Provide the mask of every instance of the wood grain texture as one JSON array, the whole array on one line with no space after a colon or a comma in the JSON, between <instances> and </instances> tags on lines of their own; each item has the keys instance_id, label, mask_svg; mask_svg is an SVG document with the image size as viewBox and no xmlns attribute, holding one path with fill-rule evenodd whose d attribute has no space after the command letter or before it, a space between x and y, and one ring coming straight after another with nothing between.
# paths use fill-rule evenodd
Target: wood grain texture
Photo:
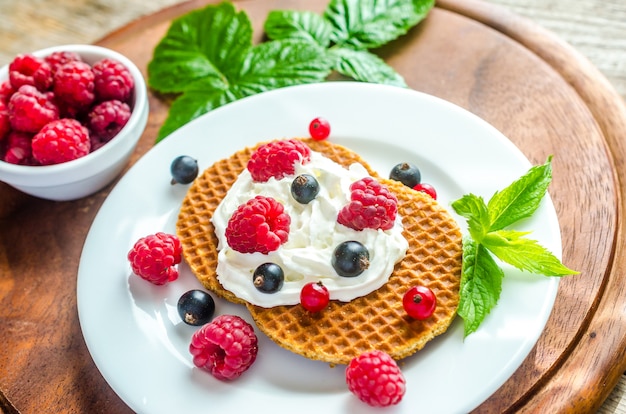
<instances>
[{"instance_id":1,"label":"wood grain texture","mask_svg":"<svg viewBox=\"0 0 626 414\"><path fill-rule=\"evenodd\" d=\"M601 2L586 0L578 2L525 0L472 1L442 0L428 19L405 38L381 50L381 55L405 76L411 87L448 99L486 119L516 143L533 162L542 162L553 153L555 176L551 190L563 232L565 263L581 271L583 277L565 279L560 287L555 310L541 339L513 378L476 412L625 412L620 402L625 389L618 380L624 368L624 317L623 257L622 186L626 151L622 142L626 119L623 101L595 65L617 86L625 71L610 72L613 63L626 61L618 35L623 29L623 7L615 1ZM23 412L38 412L45 408L70 412L129 412L95 368L84 345L77 320L74 297L77 262L86 231L111 187L94 196L68 204L31 199L0 185L0 259L0 307L0 337L10 338L11 347L0 349L0 390ZM195 0L124 26L133 20L174 1L57 1L51 12L44 1L0 2L0 39L13 30L12 41L1 43L0 63L26 48L30 50L59 43L92 42L117 27L125 26L99 42L125 53L144 69L154 46L172 18L206 2ZM534 19L558 22L572 31L574 42L594 38L595 46L609 52L586 59L541 26L510 13L509 9ZM240 1L253 20L257 36L267 10L283 7L321 10L325 2L319 0L305 4L286 0ZM162 101L150 95L151 113L147 130L131 162L149 150L168 109ZM24 21L27 12L47 15L43 24ZM46 290L40 286L58 286L63 288ZM615 392L601 405L616 383ZM510 9L492 7L498 2ZM24 387L25 377L31 386Z\"/></svg>"}]
</instances>

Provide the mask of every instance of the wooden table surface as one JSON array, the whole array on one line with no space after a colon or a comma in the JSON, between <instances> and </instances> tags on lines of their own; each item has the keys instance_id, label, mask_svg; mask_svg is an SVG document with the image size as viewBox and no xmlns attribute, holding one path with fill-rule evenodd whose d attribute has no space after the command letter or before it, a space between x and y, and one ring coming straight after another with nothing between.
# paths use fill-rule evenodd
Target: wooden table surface
<instances>
[{"instance_id":1,"label":"wooden table surface","mask_svg":"<svg viewBox=\"0 0 626 414\"><path fill-rule=\"evenodd\" d=\"M34 0L0 0L0 65L8 63L15 54L58 44L95 42L115 30L136 19L180 2L173 0L58 0L54 1ZM621 0L578 0L574 2L567 0L491 0L484 5L495 8L494 16L505 16L508 10L549 31L570 44L581 54L581 65L586 66L585 56L607 79L606 87L614 89L622 98L626 98L626 4ZM29 393L24 391L16 392L14 384L7 384L1 373L11 372L10 360L0 351L0 408L7 412L35 412L27 402ZM626 413L626 379L620 378L612 392L600 391L607 397L597 413ZM28 325L28 317L17 322L10 317L20 312L0 312L1 333L19 336L31 329L38 329L36 324ZM0 266L0 304L19 308L20 303L13 303L11 297L2 295L11 289L12 279L17 275L4 275ZM32 231L35 237L54 239L55 234L49 234L54 228L34 218L25 231ZM72 366L72 372L86 372L79 379L87 386L100 383L88 375L90 362L85 362L85 366ZM106 400L117 398L111 394L101 405L92 406L88 400L69 405L75 410L98 407L106 413ZM88 212L92 204L100 205L106 193L79 203L80 211ZM56 253L80 250L81 237L66 246L57 246ZM10 262L9 255L14 252L0 243L0 264ZM58 378L58 367L46 367L45 362L40 371L52 379ZM64 384L50 384L50 387L32 392L53 393L62 391ZM73 303L75 298L63 297L49 304L53 309L66 303ZM70 349L84 349L80 338L73 338L65 345ZM44 271L34 261L20 270L36 273ZM62 266L53 256L40 259ZM0 239L4 230L2 226L8 224L8 219L0 220ZM19 352L31 352L25 343ZM42 275L33 279L41 283L44 279ZM519 23L517 19L510 20L504 19L502 25L508 21ZM626 160L617 160L618 168ZM24 387L28 387L30 381L26 377ZM34 286L30 294L38 294ZM33 368L22 367L26 373ZM109 41L114 43L118 40L114 37ZM443 5L454 2L441 1ZM493 28L498 22L490 22ZM33 364L42 362L34 359Z\"/></svg>"}]
</instances>

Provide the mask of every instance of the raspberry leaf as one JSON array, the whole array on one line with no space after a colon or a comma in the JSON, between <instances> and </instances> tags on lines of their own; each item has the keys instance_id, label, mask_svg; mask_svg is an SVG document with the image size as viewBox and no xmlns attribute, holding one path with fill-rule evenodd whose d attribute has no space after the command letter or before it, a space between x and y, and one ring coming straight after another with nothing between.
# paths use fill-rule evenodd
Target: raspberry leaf
<instances>
[{"instance_id":1,"label":"raspberry leaf","mask_svg":"<svg viewBox=\"0 0 626 414\"><path fill-rule=\"evenodd\" d=\"M501 260L512 265L521 270L548 276L561 276L579 273L566 267L555 256L536 241L523 237L529 233L510 230L501 230L488 233L483 240L483 245Z\"/></svg>"},{"instance_id":2,"label":"raspberry leaf","mask_svg":"<svg viewBox=\"0 0 626 414\"><path fill-rule=\"evenodd\" d=\"M252 27L248 16L243 12L237 12L231 3L222 3L217 6L208 7L191 12L173 21L166 35L155 48L153 58L148 65L148 85L159 92L170 93L182 92L197 80L208 78L215 82L224 81L224 72L234 63L242 60L252 46Z\"/></svg>"},{"instance_id":3,"label":"raspberry leaf","mask_svg":"<svg viewBox=\"0 0 626 414\"><path fill-rule=\"evenodd\" d=\"M534 166L525 174L502 191L494 193L488 204L488 208L491 222L491 226L490 230L500 230L524 218L530 217L535 212L546 192L552 177L551 156L544 165Z\"/></svg>"},{"instance_id":4,"label":"raspberry leaf","mask_svg":"<svg viewBox=\"0 0 626 414\"><path fill-rule=\"evenodd\" d=\"M345 46L358 50L377 48L401 36L425 17L434 4L434 0L364 0L360 1L342 0L331 0L323 15L333 26L331 37L332 42L338 45Z\"/></svg>"},{"instance_id":5,"label":"raspberry leaf","mask_svg":"<svg viewBox=\"0 0 626 414\"><path fill-rule=\"evenodd\" d=\"M316 43L326 49L330 44L330 38L332 27L328 21L318 14L308 11L293 11L277 10L269 13L266 21L264 27L265 32L270 39L277 40L290 38L293 39L299 39Z\"/></svg>"},{"instance_id":6,"label":"raspberry leaf","mask_svg":"<svg viewBox=\"0 0 626 414\"><path fill-rule=\"evenodd\" d=\"M485 318L497 303L500 296L504 274L486 248L469 237L465 237L463 241L463 256L462 273L460 287L460 300L457 312L464 320L464 332L466 336L476 331Z\"/></svg>"},{"instance_id":7,"label":"raspberry leaf","mask_svg":"<svg viewBox=\"0 0 626 414\"><path fill-rule=\"evenodd\" d=\"M404 78L377 56L365 50L355 50L344 47L339 48L333 47L329 51L335 62L333 68L339 73L359 81L375 83L386 84L403 87L407 87Z\"/></svg>"}]
</instances>

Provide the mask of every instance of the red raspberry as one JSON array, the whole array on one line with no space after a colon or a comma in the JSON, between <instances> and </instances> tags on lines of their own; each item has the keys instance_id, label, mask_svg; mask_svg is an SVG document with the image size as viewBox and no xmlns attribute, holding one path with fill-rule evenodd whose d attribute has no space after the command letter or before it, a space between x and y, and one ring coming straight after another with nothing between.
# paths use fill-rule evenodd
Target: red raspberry
<instances>
[{"instance_id":1,"label":"red raspberry","mask_svg":"<svg viewBox=\"0 0 626 414\"><path fill-rule=\"evenodd\" d=\"M11 125L14 130L26 132L36 133L45 125L50 122L59 118L59 110L53 101L53 95L50 93L44 93L37 90L34 86L28 85L24 85L17 90L12 96L9 102L9 117Z\"/></svg>"},{"instance_id":2,"label":"red raspberry","mask_svg":"<svg viewBox=\"0 0 626 414\"><path fill-rule=\"evenodd\" d=\"M90 65L81 61L71 61L59 67L54 76L54 81L53 90L57 98L67 106L79 109L85 108L92 104L95 98L94 89L94 82L95 76Z\"/></svg>"},{"instance_id":3,"label":"red raspberry","mask_svg":"<svg viewBox=\"0 0 626 414\"><path fill-rule=\"evenodd\" d=\"M134 86L134 80L129 70L121 63L113 59L106 58L96 62L93 66L93 71L95 75L95 92L99 101L112 100L128 101Z\"/></svg>"},{"instance_id":4,"label":"red raspberry","mask_svg":"<svg viewBox=\"0 0 626 414\"><path fill-rule=\"evenodd\" d=\"M6 150L3 159L6 162L19 165L38 165L32 156L32 146L31 148L32 135L27 133L16 131L11 131L8 135L6 141Z\"/></svg>"},{"instance_id":5,"label":"red raspberry","mask_svg":"<svg viewBox=\"0 0 626 414\"><path fill-rule=\"evenodd\" d=\"M163 285L178 278L178 269L174 266L181 262L182 258L182 246L179 239L174 235L158 232L158 233L140 238L129 252L127 257L131 264L131 267L134 273L144 279L156 285Z\"/></svg>"},{"instance_id":6,"label":"red raspberry","mask_svg":"<svg viewBox=\"0 0 626 414\"><path fill-rule=\"evenodd\" d=\"M251 366L256 359L258 351L258 339L251 325L237 315L220 315L194 333L189 348L195 366L209 372L219 380L233 380L237 378Z\"/></svg>"},{"instance_id":7,"label":"red raspberry","mask_svg":"<svg viewBox=\"0 0 626 414\"><path fill-rule=\"evenodd\" d=\"M295 139L273 141L259 147L252 155L247 165L247 168L251 174L254 181L261 182L267 182L272 176L279 180L286 175L295 174L295 163L298 162L305 164L310 160L310 149L307 145L300 141Z\"/></svg>"},{"instance_id":8,"label":"red raspberry","mask_svg":"<svg viewBox=\"0 0 626 414\"><path fill-rule=\"evenodd\" d=\"M9 79L13 89L17 90L24 85L29 85L34 86L41 91L47 91L52 84L53 80L51 67L44 59L28 54L16 56L13 61L9 64Z\"/></svg>"},{"instance_id":9,"label":"red raspberry","mask_svg":"<svg viewBox=\"0 0 626 414\"><path fill-rule=\"evenodd\" d=\"M15 92L15 90L11 85L10 80L3 81L5 82L0 83L0 101L4 102L7 105L11 97Z\"/></svg>"},{"instance_id":10,"label":"red raspberry","mask_svg":"<svg viewBox=\"0 0 626 414\"><path fill-rule=\"evenodd\" d=\"M77 121L77 120L65 118L59 120L53 121L44 126L33 138L32 144L33 158L43 165L56 164L76 159L86 155L90 152L90 142L88 130Z\"/></svg>"},{"instance_id":11,"label":"red raspberry","mask_svg":"<svg viewBox=\"0 0 626 414\"><path fill-rule=\"evenodd\" d=\"M395 361L387 354L381 351L375 350L365 352L358 356L352 359L346 369L346 380L349 390L354 394L362 401L372 406L382 407L394 405L400 402L404 395L406 390L406 383L403 374Z\"/></svg>"},{"instance_id":12,"label":"red raspberry","mask_svg":"<svg viewBox=\"0 0 626 414\"><path fill-rule=\"evenodd\" d=\"M350 186L351 194L351 202L340 210L337 219L339 223L358 231L368 228L387 230L392 228L394 223L397 211L397 199L395 195L389 191L387 187L370 177L366 177L355 182Z\"/></svg>"},{"instance_id":13,"label":"red raspberry","mask_svg":"<svg viewBox=\"0 0 626 414\"><path fill-rule=\"evenodd\" d=\"M131 109L127 104L117 100L109 100L101 103L95 106L88 115L88 126L93 136L103 143L107 142L116 135L127 123L131 115Z\"/></svg>"},{"instance_id":14,"label":"red raspberry","mask_svg":"<svg viewBox=\"0 0 626 414\"><path fill-rule=\"evenodd\" d=\"M68 51L56 51L43 58L50 66L54 75L58 68L67 63L74 61L82 61L82 58L77 53Z\"/></svg>"},{"instance_id":15,"label":"red raspberry","mask_svg":"<svg viewBox=\"0 0 626 414\"><path fill-rule=\"evenodd\" d=\"M278 249L282 243L287 241L289 232L290 218L284 211L283 205L272 198L259 195L238 207L229 220L225 234L229 246L238 252L247 253L259 252L265 254Z\"/></svg>"},{"instance_id":16,"label":"red raspberry","mask_svg":"<svg viewBox=\"0 0 626 414\"><path fill-rule=\"evenodd\" d=\"M1 100L0 101L0 142L7 136L11 129L10 121L9 116L8 104Z\"/></svg>"}]
</instances>

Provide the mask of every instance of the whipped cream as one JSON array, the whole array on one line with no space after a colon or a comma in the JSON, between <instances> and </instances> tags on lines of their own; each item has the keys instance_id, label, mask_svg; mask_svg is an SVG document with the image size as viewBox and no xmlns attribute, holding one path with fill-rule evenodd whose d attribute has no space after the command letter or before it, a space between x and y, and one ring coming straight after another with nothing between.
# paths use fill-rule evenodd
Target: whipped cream
<instances>
[{"instance_id":1,"label":"whipped cream","mask_svg":"<svg viewBox=\"0 0 626 414\"><path fill-rule=\"evenodd\" d=\"M216 210L211 219L219 241L217 273L219 282L238 297L258 306L267 307L299 304L301 288L307 283L321 281L328 288L331 300L337 300L346 302L374 291L386 283L393 270L395 264L404 258L409 244L401 233L403 229L400 214L397 215L393 228L385 231L370 229L357 231L337 223L337 214L342 207L349 203L350 187L352 183L369 175L367 171L361 164L355 163L347 169L315 151L311 151L311 160L304 165L297 162L294 175L289 175L279 180L271 178L266 182L254 182L247 168L242 172ZM271 197L282 204L291 221L288 240L277 250L268 254L256 253L240 253L229 247L224 234L229 220L237 207L258 195ZM369 250L370 266L357 277L340 277L331 265L331 258L335 247L342 242L351 240L359 241ZM285 279L281 289L274 293L264 293L255 288L252 282L252 275L257 266L267 262L277 263L283 270ZM301 204L294 200L290 191L291 183L296 176L305 173L316 177L320 185L320 192L314 200L307 204Z\"/></svg>"}]
</instances>

